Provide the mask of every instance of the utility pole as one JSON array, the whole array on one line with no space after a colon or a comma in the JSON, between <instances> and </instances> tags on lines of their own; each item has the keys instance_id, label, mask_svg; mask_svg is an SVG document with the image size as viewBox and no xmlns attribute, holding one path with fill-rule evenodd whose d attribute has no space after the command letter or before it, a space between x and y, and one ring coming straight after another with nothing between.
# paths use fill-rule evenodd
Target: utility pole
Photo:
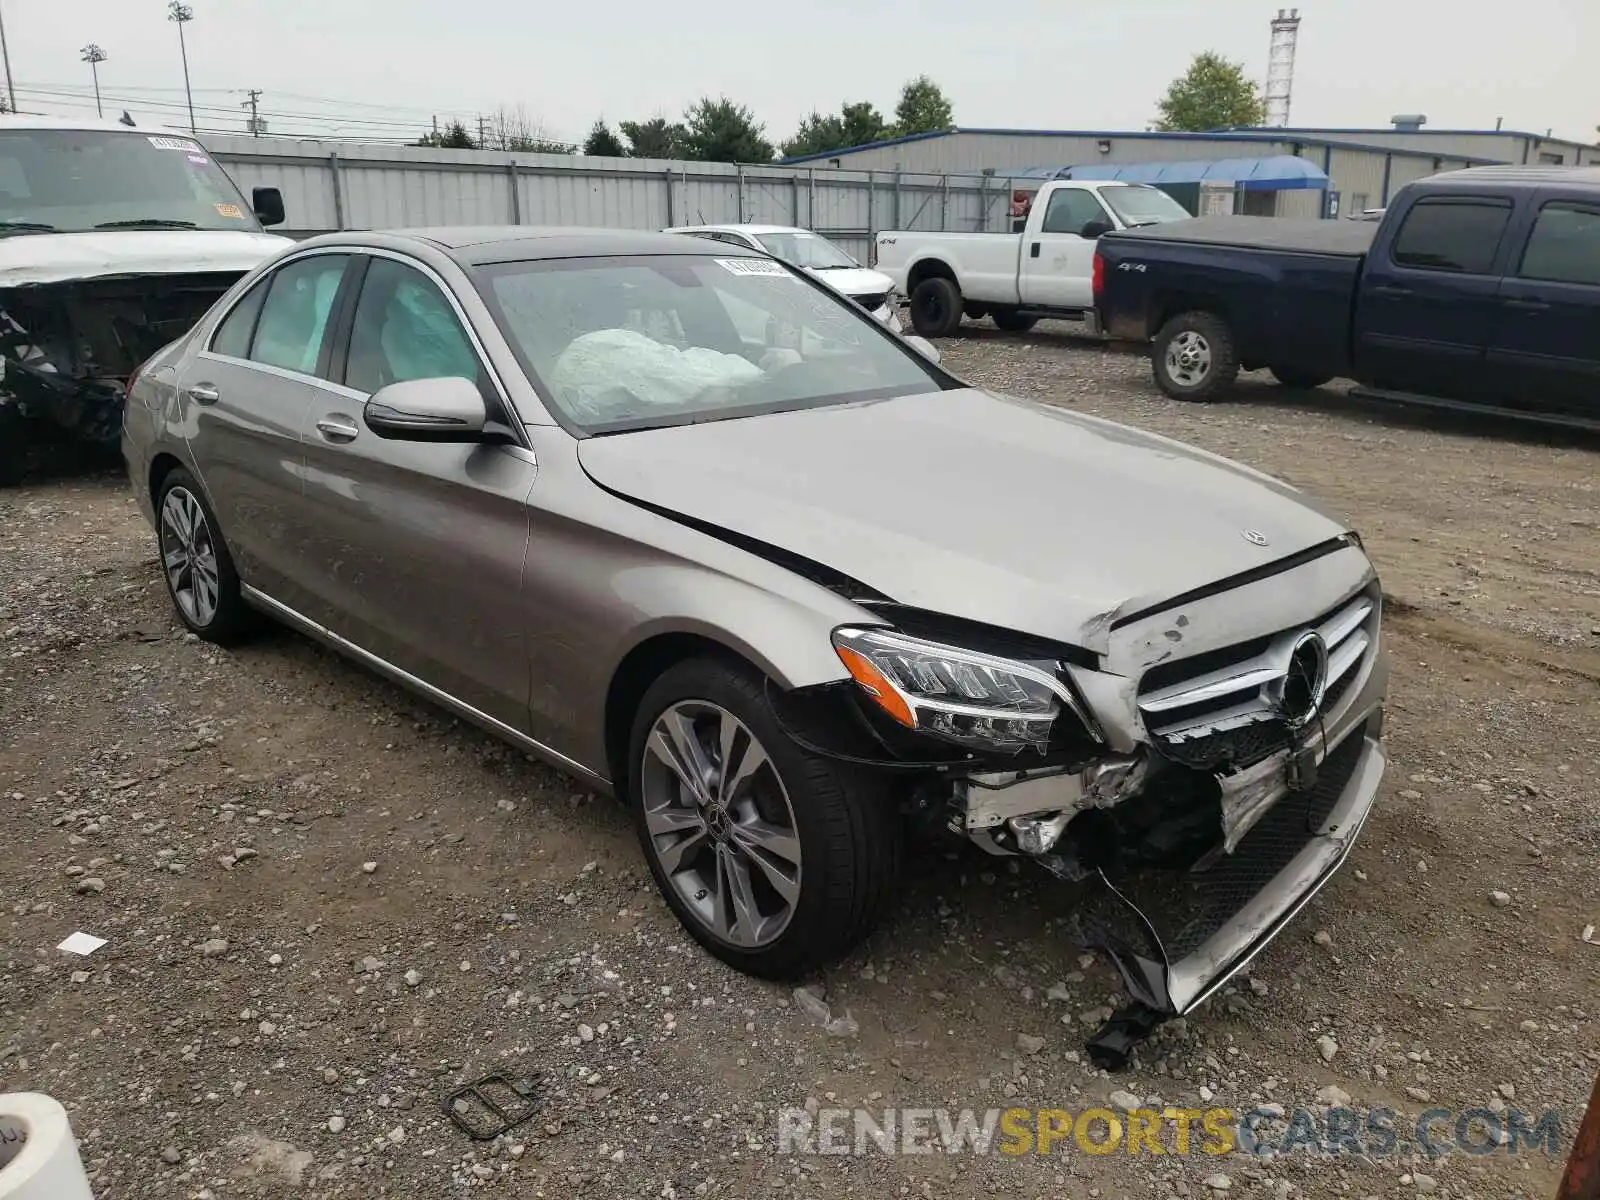
<instances>
[{"instance_id":1,"label":"utility pole","mask_svg":"<svg viewBox=\"0 0 1600 1200\"><path fill-rule=\"evenodd\" d=\"M192 97L184 31L184 25L194 18L193 7L178 0L171 0L168 9L168 19L178 24L187 103L192 133L197 133Z\"/></svg>"},{"instance_id":2,"label":"utility pole","mask_svg":"<svg viewBox=\"0 0 1600 1200\"><path fill-rule=\"evenodd\" d=\"M248 99L240 105L250 110L250 117L247 123L248 130L254 136L259 137L265 129L265 123L259 118L258 105L262 93L261 89L247 89Z\"/></svg>"},{"instance_id":3,"label":"utility pole","mask_svg":"<svg viewBox=\"0 0 1600 1200\"><path fill-rule=\"evenodd\" d=\"M4 64L9 112L16 113L16 104L8 47L6 41L3 18L0 14L0 57L4 58Z\"/></svg>"},{"instance_id":4,"label":"utility pole","mask_svg":"<svg viewBox=\"0 0 1600 1200\"><path fill-rule=\"evenodd\" d=\"M108 56L104 50L96 44L90 43L81 50L81 60L90 64L94 82L94 86L97 108L97 115L103 118L103 110L98 82L98 64L106 60Z\"/></svg>"},{"instance_id":5,"label":"utility pole","mask_svg":"<svg viewBox=\"0 0 1600 1200\"><path fill-rule=\"evenodd\" d=\"M488 118L481 114L478 117L478 149L484 149L488 148L487 141L487 132Z\"/></svg>"}]
</instances>

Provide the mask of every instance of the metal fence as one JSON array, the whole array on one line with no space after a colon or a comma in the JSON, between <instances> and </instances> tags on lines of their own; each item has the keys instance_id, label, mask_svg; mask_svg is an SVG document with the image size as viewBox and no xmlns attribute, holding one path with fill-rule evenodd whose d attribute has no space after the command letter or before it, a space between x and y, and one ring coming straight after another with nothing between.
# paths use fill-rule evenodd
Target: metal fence
<instances>
[{"instance_id":1,"label":"metal fence","mask_svg":"<svg viewBox=\"0 0 1600 1200\"><path fill-rule=\"evenodd\" d=\"M877 232L887 229L1007 232L1013 181L998 177L605 158L328 143L236 136L206 137L209 150L243 189L270 184L283 190L291 237L343 229L496 224L560 225L647 229L702 223L764 223L801 226L825 234L864 262Z\"/></svg>"}]
</instances>

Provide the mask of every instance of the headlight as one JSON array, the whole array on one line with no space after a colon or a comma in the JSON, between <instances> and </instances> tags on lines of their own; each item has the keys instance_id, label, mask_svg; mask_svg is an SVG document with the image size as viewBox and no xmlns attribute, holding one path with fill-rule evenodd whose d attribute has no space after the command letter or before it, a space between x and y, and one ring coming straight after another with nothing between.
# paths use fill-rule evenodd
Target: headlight
<instances>
[{"instance_id":1,"label":"headlight","mask_svg":"<svg viewBox=\"0 0 1600 1200\"><path fill-rule=\"evenodd\" d=\"M970 748L994 751L1046 750L1054 724L1064 709L1075 713L1090 728L1071 690L1049 670L1025 663L914 638L887 630L842 628L833 633L834 649L855 681L887 715L900 724Z\"/></svg>"}]
</instances>

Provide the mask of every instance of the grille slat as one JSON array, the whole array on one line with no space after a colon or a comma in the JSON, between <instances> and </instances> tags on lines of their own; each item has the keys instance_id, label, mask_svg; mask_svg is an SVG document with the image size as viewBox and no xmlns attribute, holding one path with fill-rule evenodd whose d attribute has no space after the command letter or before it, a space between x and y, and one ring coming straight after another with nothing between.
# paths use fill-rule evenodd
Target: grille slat
<instances>
[{"instance_id":1,"label":"grille slat","mask_svg":"<svg viewBox=\"0 0 1600 1200\"><path fill-rule=\"evenodd\" d=\"M1240 768L1255 764L1289 743L1291 730L1279 702L1296 644L1312 629L1322 638L1328 655L1322 713L1327 713L1346 692L1375 643L1378 604L1375 592L1368 588L1304 625L1186 660L1164 663L1145 674L1138 703L1149 733L1158 750L1179 763L1201 770Z\"/></svg>"}]
</instances>

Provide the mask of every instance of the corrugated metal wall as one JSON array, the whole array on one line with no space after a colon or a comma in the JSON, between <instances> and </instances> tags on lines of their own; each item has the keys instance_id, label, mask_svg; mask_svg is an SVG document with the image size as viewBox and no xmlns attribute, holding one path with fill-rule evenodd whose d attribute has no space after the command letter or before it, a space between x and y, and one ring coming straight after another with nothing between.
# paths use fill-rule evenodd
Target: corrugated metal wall
<instances>
[{"instance_id":1,"label":"corrugated metal wall","mask_svg":"<svg viewBox=\"0 0 1600 1200\"><path fill-rule=\"evenodd\" d=\"M243 189L270 184L283 190L290 232L299 236L336 229L512 223L654 229L670 225L743 222L799 225L821 231L864 260L876 231L895 228L1000 232L1007 229L1008 181L972 176L655 161L355 145L217 136L204 141Z\"/></svg>"}]
</instances>

